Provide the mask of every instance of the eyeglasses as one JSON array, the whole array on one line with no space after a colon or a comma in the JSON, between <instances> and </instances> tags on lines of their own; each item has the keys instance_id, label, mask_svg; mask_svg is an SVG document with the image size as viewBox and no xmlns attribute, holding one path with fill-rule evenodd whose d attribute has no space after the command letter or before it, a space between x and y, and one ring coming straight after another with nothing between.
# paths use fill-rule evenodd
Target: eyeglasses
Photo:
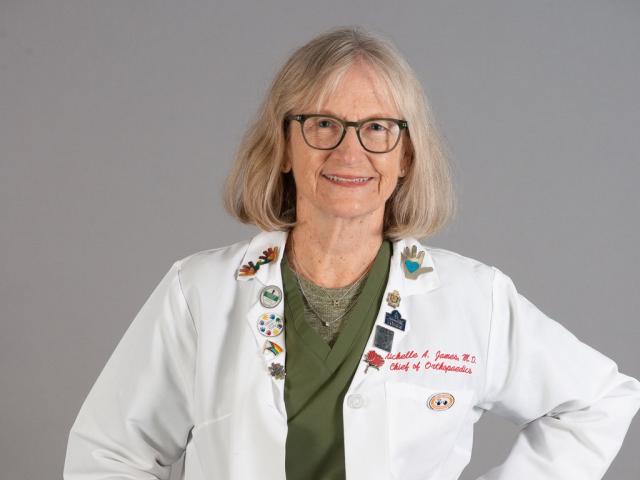
<instances>
[{"instance_id":1,"label":"eyeglasses","mask_svg":"<svg viewBox=\"0 0 640 480\"><path fill-rule=\"evenodd\" d=\"M304 140L310 147L321 150L330 150L336 148L342 141L346 133L347 127L351 126L355 128L360 143L365 150L371 153L386 153L394 149L400 138L401 131L408 128L407 121L389 118L370 118L357 122L346 121L331 115L313 114L303 114L299 115L288 115L284 121L294 120L299 122Z\"/></svg>"}]
</instances>

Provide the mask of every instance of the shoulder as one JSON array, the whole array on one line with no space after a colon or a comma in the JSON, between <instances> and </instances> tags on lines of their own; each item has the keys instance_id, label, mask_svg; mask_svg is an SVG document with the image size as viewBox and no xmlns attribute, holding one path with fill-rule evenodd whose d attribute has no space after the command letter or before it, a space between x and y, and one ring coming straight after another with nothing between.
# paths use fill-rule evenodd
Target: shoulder
<instances>
[{"instance_id":1,"label":"shoulder","mask_svg":"<svg viewBox=\"0 0 640 480\"><path fill-rule=\"evenodd\" d=\"M197 283L202 280L211 281L212 279L225 280L233 280L237 269L247 250L251 241L250 239L245 239L232 244L198 251L189 254L175 260L174 265L178 272L182 282L187 281L191 283Z\"/></svg>"},{"instance_id":2,"label":"shoulder","mask_svg":"<svg viewBox=\"0 0 640 480\"><path fill-rule=\"evenodd\" d=\"M443 248L422 244L430 256L440 279L445 284L474 283L484 285L491 285L496 272L497 268L490 264L482 260L458 252Z\"/></svg>"},{"instance_id":3,"label":"shoulder","mask_svg":"<svg viewBox=\"0 0 640 480\"><path fill-rule=\"evenodd\" d=\"M492 303L498 299L511 299L518 298L530 305L531 301L522 295L516 285L512 276L496 266L474 258L446 249L424 245L425 249L429 252L442 284L457 287L457 293L467 296L474 290L486 295L490 295Z\"/></svg>"}]
</instances>

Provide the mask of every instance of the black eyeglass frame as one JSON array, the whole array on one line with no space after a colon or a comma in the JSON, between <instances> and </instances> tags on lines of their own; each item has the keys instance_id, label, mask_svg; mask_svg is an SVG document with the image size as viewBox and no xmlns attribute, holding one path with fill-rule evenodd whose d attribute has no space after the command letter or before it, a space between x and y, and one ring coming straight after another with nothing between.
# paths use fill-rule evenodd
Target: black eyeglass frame
<instances>
[{"instance_id":1,"label":"black eyeglass frame","mask_svg":"<svg viewBox=\"0 0 640 480\"><path fill-rule=\"evenodd\" d=\"M285 117L286 122L293 120L300 123L301 131L303 138L309 147L320 150L331 150L337 148L343 140L346 134L348 126L355 127L357 137L361 145L367 152L374 153L387 153L393 150L397 145L402 135L402 130L406 129L408 132L408 122L404 120L382 117L372 117L356 122L347 121L332 115L324 114L303 114L293 115L293 114ZM400 129L396 141L392 147L383 151L374 151L366 148L360 136L360 131L361 125L375 120L380 120L391 121L397 124ZM303 124L309 118L316 118L318 117L334 119L342 125L342 134L334 146L326 148L315 147L309 143L305 136Z\"/></svg>"}]
</instances>

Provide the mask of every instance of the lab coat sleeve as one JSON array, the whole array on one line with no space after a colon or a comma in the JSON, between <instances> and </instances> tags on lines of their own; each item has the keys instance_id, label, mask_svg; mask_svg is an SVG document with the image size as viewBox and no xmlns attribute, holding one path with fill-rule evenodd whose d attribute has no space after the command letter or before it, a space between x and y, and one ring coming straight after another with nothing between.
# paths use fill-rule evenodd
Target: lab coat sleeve
<instances>
[{"instance_id":1,"label":"lab coat sleeve","mask_svg":"<svg viewBox=\"0 0 640 480\"><path fill-rule=\"evenodd\" d=\"M102 370L81 407L69 434L63 476L64 480L97 480L168 479L172 463L179 459L184 449L192 426L192 398L196 342L196 329L181 289L180 280L180 260L173 264L134 318Z\"/></svg>"},{"instance_id":2,"label":"lab coat sleeve","mask_svg":"<svg viewBox=\"0 0 640 480\"><path fill-rule=\"evenodd\" d=\"M511 279L497 268L493 267L495 271L493 283L493 307L488 347L486 379L480 407L504 417L521 428L505 461L482 476L477 480L512 480L517 477L532 480L601 479L618 452L634 415L640 407L640 381L619 372L615 362L579 340L559 323L551 319L517 291Z\"/></svg>"}]
</instances>

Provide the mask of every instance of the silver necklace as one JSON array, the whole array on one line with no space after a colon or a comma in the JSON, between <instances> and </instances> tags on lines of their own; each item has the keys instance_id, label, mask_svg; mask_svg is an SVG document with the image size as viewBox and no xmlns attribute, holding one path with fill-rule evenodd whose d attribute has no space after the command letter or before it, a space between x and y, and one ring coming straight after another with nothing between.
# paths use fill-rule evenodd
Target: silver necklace
<instances>
[{"instance_id":1,"label":"silver necklace","mask_svg":"<svg viewBox=\"0 0 640 480\"><path fill-rule=\"evenodd\" d=\"M316 315L320 320L323 326L327 327L337 322L341 319L352 309L356 302L352 300L351 303L345 311L341 314L335 318L330 321L325 320L322 316L313 306L308 296L304 290L300 281L299 277L295 271L294 272L299 286L303 295L307 301L309 307Z\"/></svg>"},{"instance_id":2,"label":"silver necklace","mask_svg":"<svg viewBox=\"0 0 640 480\"><path fill-rule=\"evenodd\" d=\"M325 293L332 301L334 308L338 307L339 303L344 297L350 293L352 289L356 287L362 279L368 272L370 268L371 264L369 266L363 273L340 298L336 299L325 290ZM302 270L304 270L302 264L298 261L297 256L295 250L295 244L292 237L292 251L294 260L296 264ZM303 272L307 275L307 279L312 277L305 271ZM296 277L298 272L293 272L296 273ZM304 296L308 299L308 297Z\"/></svg>"},{"instance_id":3,"label":"silver necklace","mask_svg":"<svg viewBox=\"0 0 640 480\"><path fill-rule=\"evenodd\" d=\"M354 306L355 302L353 301L343 313L330 321L325 320L314 307L303 287L298 274L295 270L291 269L296 277L297 282L304 297L307 301L309 307L316 315L320 320L323 326L327 327L335 323L345 316ZM332 300L334 307L338 307L340 300L344 299L345 296L350 293L352 289L357 287L360 283L360 282L369 271L373 261L364 272L359 279L354 282L339 299L336 299L327 292L324 293ZM297 259L294 242L292 240L292 251L294 260L298 267L302 269L302 266Z\"/></svg>"}]
</instances>

